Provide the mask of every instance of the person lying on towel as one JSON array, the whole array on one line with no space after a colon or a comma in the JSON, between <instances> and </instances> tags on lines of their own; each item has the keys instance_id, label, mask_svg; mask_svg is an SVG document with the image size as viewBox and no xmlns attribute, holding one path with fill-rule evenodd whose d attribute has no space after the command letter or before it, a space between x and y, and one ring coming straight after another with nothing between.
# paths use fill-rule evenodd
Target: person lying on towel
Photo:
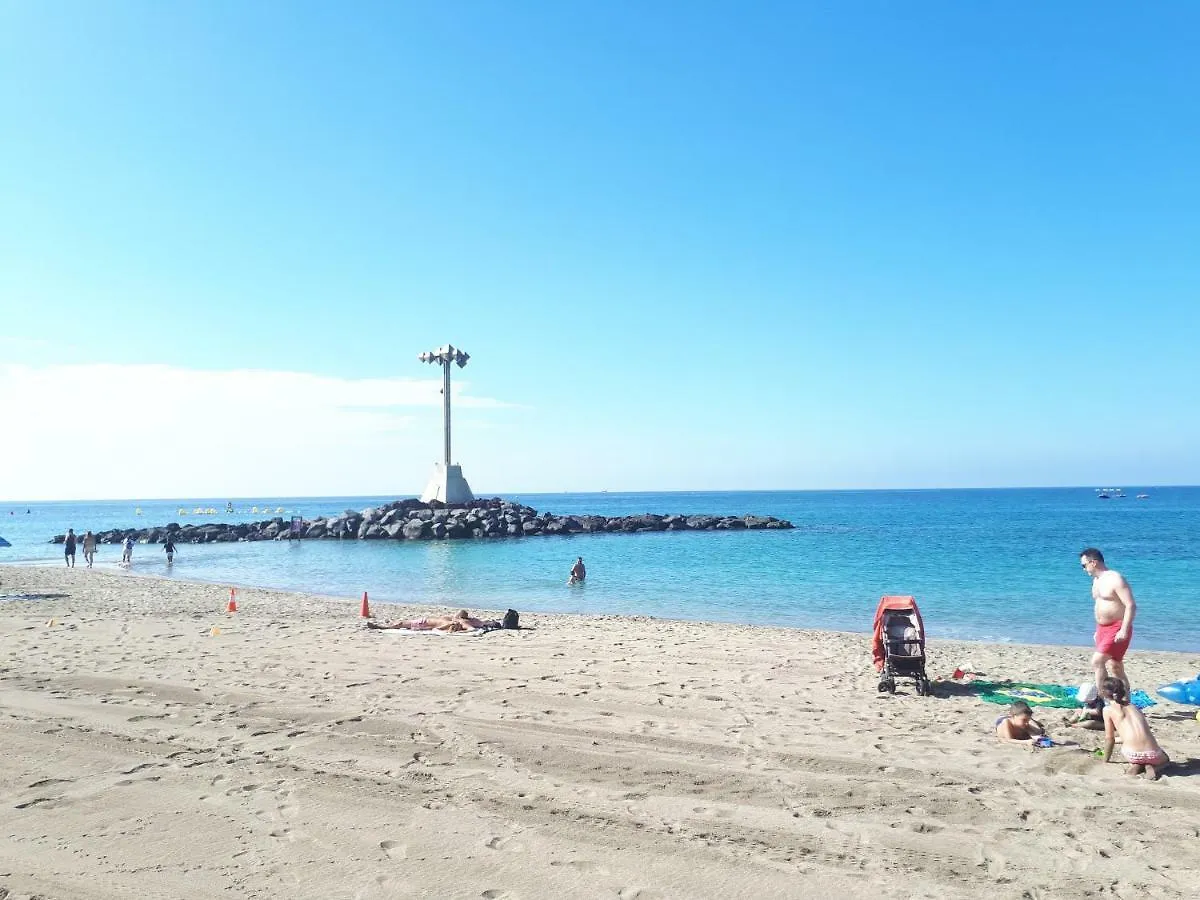
<instances>
[{"instance_id":1,"label":"person lying on towel","mask_svg":"<svg viewBox=\"0 0 1200 900\"><path fill-rule=\"evenodd\" d=\"M420 631L463 632L479 629L492 624L472 617L467 610L461 610L453 616L438 616L409 620L402 620L387 624L368 622L367 627L371 629L382 630L407 630Z\"/></svg>"}]
</instances>

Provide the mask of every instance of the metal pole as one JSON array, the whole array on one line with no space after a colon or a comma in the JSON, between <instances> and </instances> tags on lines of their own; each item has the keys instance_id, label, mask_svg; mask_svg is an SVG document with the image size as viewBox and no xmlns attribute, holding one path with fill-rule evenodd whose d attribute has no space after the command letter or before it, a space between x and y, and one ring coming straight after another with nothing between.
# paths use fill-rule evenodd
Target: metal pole
<instances>
[{"instance_id":1,"label":"metal pole","mask_svg":"<svg viewBox=\"0 0 1200 900\"><path fill-rule=\"evenodd\" d=\"M444 463L447 470L451 464L451 414L450 391L450 375L451 359L446 359L442 362L444 373L444 383L443 387L444 403Z\"/></svg>"}]
</instances>

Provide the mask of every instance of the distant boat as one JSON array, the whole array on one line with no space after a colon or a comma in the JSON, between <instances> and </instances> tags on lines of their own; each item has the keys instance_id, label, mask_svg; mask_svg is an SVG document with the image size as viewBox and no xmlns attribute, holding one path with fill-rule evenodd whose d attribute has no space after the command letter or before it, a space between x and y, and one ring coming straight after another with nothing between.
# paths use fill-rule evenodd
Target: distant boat
<instances>
[{"instance_id":1,"label":"distant boat","mask_svg":"<svg viewBox=\"0 0 1200 900\"><path fill-rule=\"evenodd\" d=\"M1136 499L1141 500L1149 499L1150 494L1141 493L1136 496Z\"/></svg>"},{"instance_id":2,"label":"distant boat","mask_svg":"<svg viewBox=\"0 0 1200 900\"><path fill-rule=\"evenodd\" d=\"M1097 495L1098 499L1105 500L1111 499L1108 493L1102 491Z\"/></svg>"}]
</instances>

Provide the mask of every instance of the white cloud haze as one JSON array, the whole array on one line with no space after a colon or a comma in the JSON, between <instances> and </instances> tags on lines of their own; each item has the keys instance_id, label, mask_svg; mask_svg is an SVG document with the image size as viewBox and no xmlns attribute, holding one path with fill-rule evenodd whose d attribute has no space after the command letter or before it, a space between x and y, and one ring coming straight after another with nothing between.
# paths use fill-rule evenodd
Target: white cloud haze
<instances>
[{"instance_id":1,"label":"white cloud haze","mask_svg":"<svg viewBox=\"0 0 1200 900\"><path fill-rule=\"evenodd\" d=\"M296 372L259 370L204 371L163 365L32 365L0 364L0 500L258 496L299 494L416 492L440 450L440 378L350 379ZM468 381L452 383L455 410L505 407L499 400L470 395Z\"/></svg>"}]
</instances>

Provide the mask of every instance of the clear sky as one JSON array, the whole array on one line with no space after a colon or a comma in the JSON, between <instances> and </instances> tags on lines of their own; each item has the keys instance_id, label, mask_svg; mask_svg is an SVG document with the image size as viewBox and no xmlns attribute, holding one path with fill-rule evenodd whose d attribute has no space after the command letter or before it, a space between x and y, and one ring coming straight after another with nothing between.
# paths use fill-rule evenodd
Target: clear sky
<instances>
[{"instance_id":1,"label":"clear sky","mask_svg":"<svg viewBox=\"0 0 1200 900\"><path fill-rule=\"evenodd\" d=\"M1200 363L1200 108L1197 4L876 2L817 3L589 2L54 2L0 0L0 499L418 493L441 447L438 384L415 355L450 340L473 355L457 378L456 455L477 492L1200 483Z\"/></svg>"}]
</instances>

